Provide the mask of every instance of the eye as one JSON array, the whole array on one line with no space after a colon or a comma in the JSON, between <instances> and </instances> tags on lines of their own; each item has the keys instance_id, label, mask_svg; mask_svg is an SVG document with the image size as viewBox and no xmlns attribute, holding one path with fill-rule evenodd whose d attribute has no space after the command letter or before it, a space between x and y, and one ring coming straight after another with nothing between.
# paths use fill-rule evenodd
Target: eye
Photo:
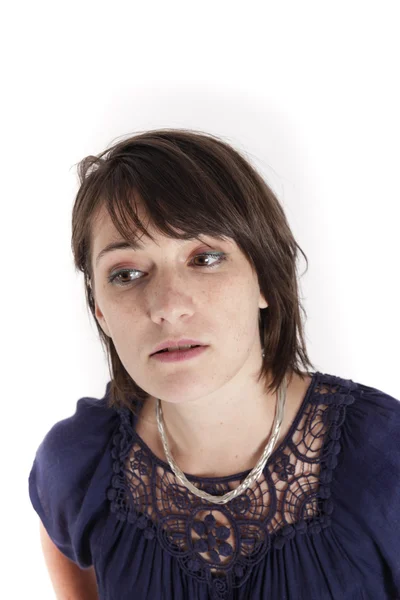
<instances>
[{"instance_id":1,"label":"eye","mask_svg":"<svg viewBox=\"0 0 400 600\"><path fill-rule=\"evenodd\" d=\"M125 274L129 276L132 273L143 273L136 269L121 269L111 274L107 277L108 282L112 285L117 285L117 287L127 287L131 283L137 280L141 279L141 277L137 277L133 279L129 278L126 280L120 278ZM194 265L198 268L213 269L220 265L223 261L227 259L227 254L223 252L208 252L196 255L192 260L193 261L198 258L204 258L210 260L215 260L210 264L206 264Z\"/></svg>"}]
</instances>

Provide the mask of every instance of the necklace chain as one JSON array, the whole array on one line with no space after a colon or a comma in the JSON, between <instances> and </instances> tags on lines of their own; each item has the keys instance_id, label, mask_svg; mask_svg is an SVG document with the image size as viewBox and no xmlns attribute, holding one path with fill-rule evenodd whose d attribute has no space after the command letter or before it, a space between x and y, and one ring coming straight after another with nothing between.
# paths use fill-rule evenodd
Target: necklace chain
<instances>
[{"instance_id":1,"label":"necklace chain","mask_svg":"<svg viewBox=\"0 0 400 600\"><path fill-rule=\"evenodd\" d=\"M287 392L287 377L285 374L283 384L278 390L276 407L272 433L258 462L252 470L237 488L228 492L222 496L214 496L196 487L187 479L185 475L175 462L170 452L166 437L163 420L163 414L160 399L157 399L156 410L157 423L164 450L168 463L175 475L182 485L195 495L214 504L224 504L235 498L241 494L260 477L265 465L275 446L280 430L283 418Z\"/></svg>"}]
</instances>

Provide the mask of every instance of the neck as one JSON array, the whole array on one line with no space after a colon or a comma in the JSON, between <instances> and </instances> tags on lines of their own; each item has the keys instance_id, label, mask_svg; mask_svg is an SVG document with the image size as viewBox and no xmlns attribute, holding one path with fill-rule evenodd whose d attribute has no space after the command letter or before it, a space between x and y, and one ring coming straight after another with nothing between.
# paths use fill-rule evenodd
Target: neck
<instances>
[{"instance_id":1,"label":"neck","mask_svg":"<svg viewBox=\"0 0 400 600\"><path fill-rule=\"evenodd\" d=\"M266 392L264 383L249 385L248 381L240 387L236 382L235 389L225 390L225 394L217 393L188 402L176 403L162 401L163 420L169 449L175 461L184 472L200 476L222 476L253 468L259 458L272 432L278 394ZM159 457L166 461L156 419L156 397L150 396L146 401L140 416L142 425L141 432L146 428L148 439L152 440L151 448ZM293 377L288 379L287 398L285 412L291 420L290 413L287 409L290 403L294 381ZM286 430L283 421L277 444Z\"/></svg>"}]
</instances>

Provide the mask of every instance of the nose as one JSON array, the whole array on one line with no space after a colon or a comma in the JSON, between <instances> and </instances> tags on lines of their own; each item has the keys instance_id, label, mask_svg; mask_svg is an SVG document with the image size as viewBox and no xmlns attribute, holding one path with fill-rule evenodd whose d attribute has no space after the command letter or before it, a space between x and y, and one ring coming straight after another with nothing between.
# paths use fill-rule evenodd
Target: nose
<instances>
[{"instance_id":1,"label":"nose","mask_svg":"<svg viewBox=\"0 0 400 600\"><path fill-rule=\"evenodd\" d=\"M149 290L148 302L150 318L156 323L160 323L166 321L173 323L183 318L188 318L194 314L194 304L191 289L186 279L175 271L170 271L154 278L153 284Z\"/></svg>"}]
</instances>

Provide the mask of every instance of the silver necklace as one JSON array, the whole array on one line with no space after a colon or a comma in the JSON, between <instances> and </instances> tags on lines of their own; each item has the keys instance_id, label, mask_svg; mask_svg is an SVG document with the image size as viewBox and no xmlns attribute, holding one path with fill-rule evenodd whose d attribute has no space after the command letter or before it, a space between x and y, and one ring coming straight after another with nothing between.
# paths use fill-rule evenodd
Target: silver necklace
<instances>
[{"instance_id":1,"label":"silver necklace","mask_svg":"<svg viewBox=\"0 0 400 600\"><path fill-rule=\"evenodd\" d=\"M259 460L255 466L245 479L240 483L238 487L222 496L214 496L195 487L187 478L175 462L170 452L167 441L163 421L163 414L160 399L157 399L156 408L156 415L158 428L163 445L164 451L170 467L181 484L196 496L215 504L224 504L241 494L260 477L268 459L272 452L279 434L284 413L284 409L287 392L287 377L286 373L282 385L278 390L276 407L272 433Z\"/></svg>"}]
</instances>

